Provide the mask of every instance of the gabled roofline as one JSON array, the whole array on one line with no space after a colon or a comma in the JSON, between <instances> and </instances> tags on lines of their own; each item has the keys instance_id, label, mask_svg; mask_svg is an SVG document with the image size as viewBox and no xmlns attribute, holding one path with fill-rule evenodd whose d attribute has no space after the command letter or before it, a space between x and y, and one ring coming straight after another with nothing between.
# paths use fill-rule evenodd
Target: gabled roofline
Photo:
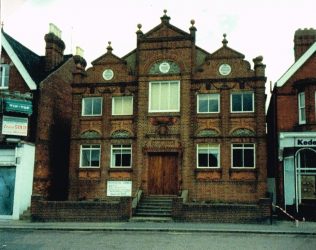
<instances>
[{"instance_id":1,"label":"gabled roofline","mask_svg":"<svg viewBox=\"0 0 316 250\"><path fill-rule=\"evenodd\" d=\"M28 72L19 58L3 34L2 30L1 32L1 44L8 55L16 67L18 71L21 75L24 80L27 84L30 89L31 90L35 90L37 89L37 85L36 84Z\"/></svg>"},{"instance_id":2,"label":"gabled roofline","mask_svg":"<svg viewBox=\"0 0 316 250\"><path fill-rule=\"evenodd\" d=\"M316 42L314 42L312 46L293 64L280 78L276 83L275 86L278 87L282 87L294 74L315 52L316 50Z\"/></svg>"}]
</instances>

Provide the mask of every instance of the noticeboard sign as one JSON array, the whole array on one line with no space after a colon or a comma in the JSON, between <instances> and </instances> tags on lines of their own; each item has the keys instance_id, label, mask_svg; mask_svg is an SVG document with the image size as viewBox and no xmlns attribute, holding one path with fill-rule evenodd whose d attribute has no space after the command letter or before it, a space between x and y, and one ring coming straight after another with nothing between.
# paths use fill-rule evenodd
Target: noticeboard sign
<instances>
[{"instance_id":1,"label":"noticeboard sign","mask_svg":"<svg viewBox=\"0 0 316 250\"><path fill-rule=\"evenodd\" d=\"M131 197L132 195L132 181L107 181L107 196L118 197Z\"/></svg>"},{"instance_id":2,"label":"noticeboard sign","mask_svg":"<svg viewBox=\"0 0 316 250\"><path fill-rule=\"evenodd\" d=\"M2 129L2 134L7 135L26 136L27 136L28 128L28 118L16 117L7 116L3 116Z\"/></svg>"}]
</instances>

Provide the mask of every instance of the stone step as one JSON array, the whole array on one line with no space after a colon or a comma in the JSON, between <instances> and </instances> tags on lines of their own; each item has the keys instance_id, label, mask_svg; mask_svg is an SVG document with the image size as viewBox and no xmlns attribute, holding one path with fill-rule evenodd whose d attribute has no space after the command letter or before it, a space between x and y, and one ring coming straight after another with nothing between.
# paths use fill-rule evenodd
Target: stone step
<instances>
[{"instance_id":1,"label":"stone step","mask_svg":"<svg viewBox=\"0 0 316 250\"><path fill-rule=\"evenodd\" d=\"M147 212L153 212L157 213L162 212L167 213L171 213L172 209L161 208L157 207L159 208L150 208L152 209L144 208L138 208L136 209L136 213Z\"/></svg>"},{"instance_id":2,"label":"stone step","mask_svg":"<svg viewBox=\"0 0 316 250\"><path fill-rule=\"evenodd\" d=\"M157 212L145 211L143 212L139 212L135 214L135 216L150 217L170 217L171 215L171 213L169 212Z\"/></svg>"},{"instance_id":3,"label":"stone step","mask_svg":"<svg viewBox=\"0 0 316 250\"><path fill-rule=\"evenodd\" d=\"M172 209L172 206L170 205L161 205L145 204L141 204L136 208L149 209L154 209L158 208L165 209Z\"/></svg>"},{"instance_id":4,"label":"stone step","mask_svg":"<svg viewBox=\"0 0 316 250\"><path fill-rule=\"evenodd\" d=\"M154 216L156 217L144 216L146 217L140 216L136 216L132 217L129 221L134 222L171 222L173 221L171 217L160 217Z\"/></svg>"}]
</instances>

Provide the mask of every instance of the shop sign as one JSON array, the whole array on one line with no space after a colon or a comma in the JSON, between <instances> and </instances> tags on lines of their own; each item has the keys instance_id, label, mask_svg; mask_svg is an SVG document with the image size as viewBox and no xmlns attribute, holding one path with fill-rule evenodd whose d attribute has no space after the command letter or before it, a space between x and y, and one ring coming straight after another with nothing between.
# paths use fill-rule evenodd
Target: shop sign
<instances>
[{"instance_id":1,"label":"shop sign","mask_svg":"<svg viewBox=\"0 0 316 250\"><path fill-rule=\"evenodd\" d=\"M295 138L295 146L298 147L316 147L316 138Z\"/></svg>"},{"instance_id":2,"label":"shop sign","mask_svg":"<svg viewBox=\"0 0 316 250\"><path fill-rule=\"evenodd\" d=\"M8 99L4 99L5 105L5 110L8 112L14 112L21 113L29 115L31 115L33 111L32 108L32 102L30 101L24 100Z\"/></svg>"},{"instance_id":3,"label":"shop sign","mask_svg":"<svg viewBox=\"0 0 316 250\"><path fill-rule=\"evenodd\" d=\"M126 197L131 197L132 195L132 181L107 181L107 196Z\"/></svg>"},{"instance_id":4,"label":"shop sign","mask_svg":"<svg viewBox=\"0 0 316 250\"><path fill-rule=\"evenodd\" d=\"M27 136L28 128L28 118L17 117L3 116L2 130L2 134L7 135L8 135Z\"/></svg>"}]
</instances>

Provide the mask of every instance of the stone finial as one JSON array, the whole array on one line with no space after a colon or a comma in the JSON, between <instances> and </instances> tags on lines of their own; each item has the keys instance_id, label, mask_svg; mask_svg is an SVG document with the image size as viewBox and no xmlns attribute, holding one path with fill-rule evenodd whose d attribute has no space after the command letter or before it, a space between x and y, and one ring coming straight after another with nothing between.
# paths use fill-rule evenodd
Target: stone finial
<instances>
[{"instance_id":1,"label":"stone finial","mask_svg":"<svg viewBox=\"0 0 316 250\"><path fill-rule=\"evenodd\" d=\"M170 17L166 15L168 14L166 14L167 12L166 8L163 12L164 12L164 14L161 18L162 23L169 23Z\"/></svg>"},{"instance_id":2,"label":"stone finial","mask_svg":"<svg viewBox=\"0 0 316 250\"><path fill-rule=\"evenodd\" d=\"M253 59L255 72L256 76L265 76L265 69L266 65L261 61L263 61L263 57L261 56L257 56L257 57Z\"/></svg>"},{"instance_id":3,"label":"stone finial","mask_svg":"<svg viewBox=\"0 0 316 250\"><path fill-rule=\"evenodd\" d=\"M195 35L197 34L195 34L197 29L196 28L194 25L195 24L195 20L192 19L190 22L191 23L191 27L189 28L191 36L192 36L195 41Z\"/></svg>"},{"instance_id":4,"label":"stone finial","mask_svg":"<svg viewBox=\"0 0 316 250\"><path fill-rule=\"evenodd\" d=\"M138 29L136 33L137 34L137 38L140 38L143 34L142 29L141 31L142 25L143 24L138 24L137 27Z\"/></svg>"},{"instance_id":5,"label":"stone finial","mask_svg":"<svg viewBox=\"0 0 316 250\"><path fill-rule=\"evenodd\" d=\"M227 39L226 38L227 34L226 36L226 33L223 34L224 39L222 41L224 47L226 47L228 43Z\"/></svg>"},{"instance_id":6,"label":"stone finial","mask_svg":"<svg viewBox=\"0 0 316 250\"><path fill-rule=\"evenodd\" d=\"M110 53L111 53L113 49L111 45L111 41L108 41L107 52Z\"/></svg>"},{"instance_id":7,"label":"stone finial","mask_svg":"<svg viewBox=\"0 0 316 250\"><path fill-rule=\"evenodd\" d=\"M263 57L261 56L259 56L255 58L254 57L253 61L255 65L262 65Z\"/></svg>"}]
</instances>

